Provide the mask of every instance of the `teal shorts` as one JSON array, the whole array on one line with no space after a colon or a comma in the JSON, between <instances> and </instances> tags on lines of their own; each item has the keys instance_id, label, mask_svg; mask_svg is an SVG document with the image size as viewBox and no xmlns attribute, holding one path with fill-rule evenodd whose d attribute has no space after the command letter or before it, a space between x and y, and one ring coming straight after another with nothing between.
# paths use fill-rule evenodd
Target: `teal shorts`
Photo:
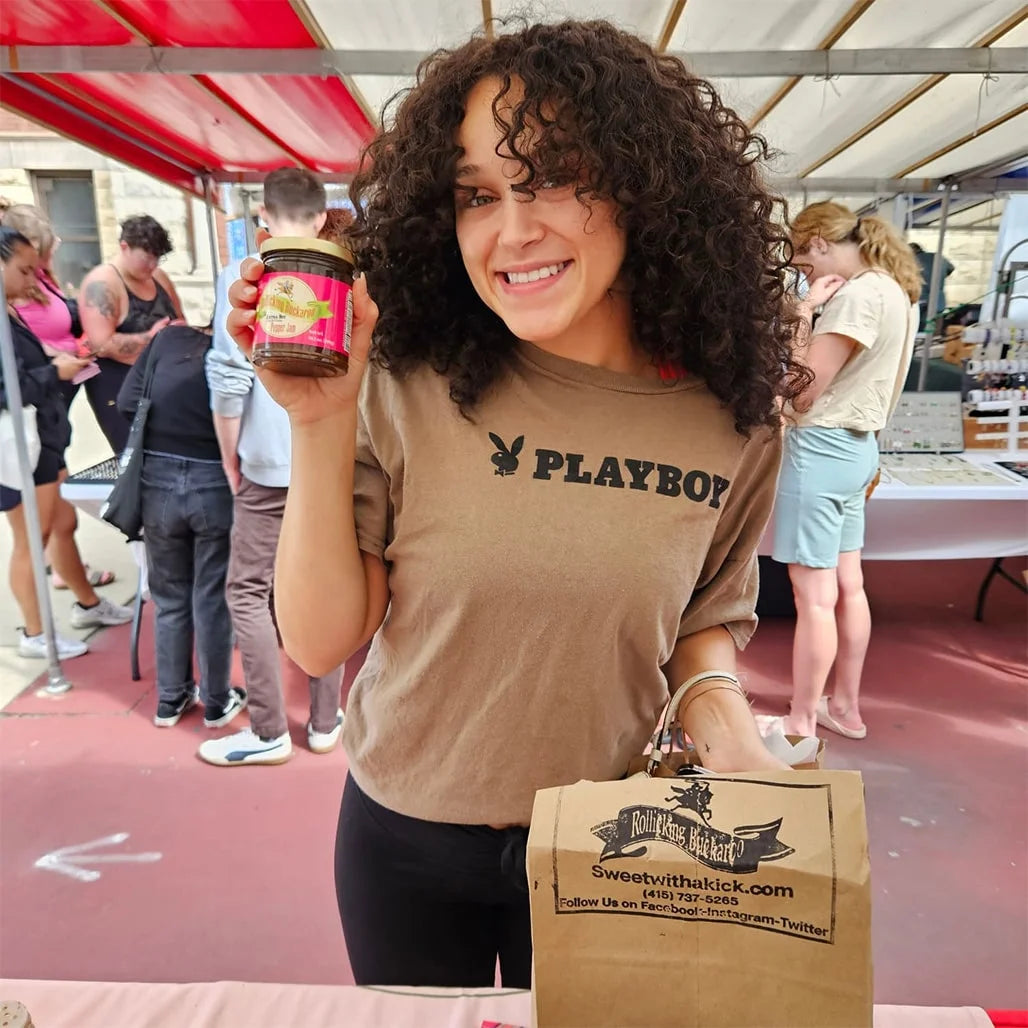
<instances>
[{"instance_id":1,"label":"teal shorts","mask_svg":"<svg viewBox=\"0 0 1028 1028\"><path fill-rule=\"evenodd\" d=\"M840 553L862 550L864 544L865 492L878 468L877 440L872 432L858 432L843 428L804 427L788 429L785 434L784 451L775 507L773 557L778 562L812 568L836 568Z\"/></svg>"}]
</instances>

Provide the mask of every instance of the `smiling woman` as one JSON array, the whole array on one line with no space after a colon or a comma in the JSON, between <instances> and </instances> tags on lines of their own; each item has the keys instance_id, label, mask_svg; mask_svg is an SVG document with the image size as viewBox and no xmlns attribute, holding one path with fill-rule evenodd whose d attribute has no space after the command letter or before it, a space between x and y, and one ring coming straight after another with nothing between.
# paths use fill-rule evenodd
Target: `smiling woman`
<instances>
[{"instance_id":1,"label":"smiling woman","mask_svg":"<svg viewBox=\"0 0 1028 1028\"><path fill-rule=\"evenodd\" d=\"M764 145L684 66L604 22L566 22L482 38L428 60L388 130L372 143L351 190L358 214L349 235L358 264L348 374L319 380L257 372L290 419L292 465L275 578L277 621L289 654L311 674L323 674L372 639L369 655L349 694L344 733L349 769L337 835L337 897L355 980L360 984L491 986L498 959L505 985L529 987L532 959L524 842L536 790L581 780L617 780L649 739L670 690L689 687L682 723L707 768L723 772L780 768L797 754L782 736L777 759L761 739L734 671L737 652L754 633L758 545L769 516L780 457L779 400L804 384L781 312L786 246L756 166ZM229 328L244 351L250 349L260 264L251 261L234 287Z\"/></svg>"},{"instance_id":2,"label":"smiling woman","mask_svg":"<svg viewBox=\"0 0 1028 1028\"><path fill-rule=\"evenodd\" d=\"M608 323L632 339L635 365L672 367L698 376L734 412L739 429L776 422L776 393L789 397L807 383L805 371L794 362L781 312L786 240L772 218L777 202L762 185L760 164L767 148L705 82L636 38L601 22L530 27L526 32L474 40L454 53L441 53L422 66L417 89L399 96L391 128L373 141L351 191L358 209L356 247L382 314L376 339L378 360L399 372L425 362L448 375L453 399L469 410L509 364L516 340ZM547 289L522 280L536 272L553 280ZM570 337L556 348L569 356Z\"/></svg>"}]
</instances>

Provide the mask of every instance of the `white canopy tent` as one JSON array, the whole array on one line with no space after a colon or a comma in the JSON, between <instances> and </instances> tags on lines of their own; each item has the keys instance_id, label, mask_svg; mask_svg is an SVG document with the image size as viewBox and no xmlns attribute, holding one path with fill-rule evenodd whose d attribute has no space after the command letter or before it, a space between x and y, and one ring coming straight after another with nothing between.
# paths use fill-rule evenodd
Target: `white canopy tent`
<instances>
[{"instance_id":1,"label":"white canopy tent","mask_svg":"<svg viewBox=\"0 0 1028 1028\"><path fill-rule=\"evenodd\" d=\"M338 116L340 79L360 107L343 93L353 110L378 119L388 98L409 85L419 60L433 49L457 45L475 31L491 33L508 21L606 18L648 39L660 50L680 55L698 74L704 74L779 154L770 171L773 185L795 205L832 197L861 212L893 202L889 216L905 227L939 227L939 253L949 216L968 215L979 230L995 229L1001 204L982 210L983 201L1028 191L1028 4L1008 0L640 0L376 0L237 0L235 6L252 38L232 46L231 32L193 32L196 11L170 36L159 31L171 16L142 0L133 6L135 20L126 20L127 7L94 2L134 34L135 45L38 45L54 37L35 13L35 34L11 36L20 45L0 49L0 72L7 88L21 80L45 95L55 79L71 78L76 85L114 74L146 91L140 78L195 79L225 88L250 76L289 80L297 103L304 78L310 85L307 114L325 112L325 128ZM251 31L283 9L302 29L306 48L261 49ZM282 139L262 122L261 110L233 107L238 122L229 141L254 130L278 146ZM202 172L228 182L260 180L259 154L247 176L230 167ZM147 157L161 147L136 135L135 148ZM149 8L154 21L149 33L140 31L139 14ZM218 109L213 124L222 125L225 111ZM342 164L333 180L347 179Z\"/></svg>"},{"instance_id":2,"label":"white canopy tent","mask_svg":"<svg viewBox=\"0 0 1028 1028\"><path fill-rule=\"evenodd\" d=\"M634 31L714 81L724 98L781 152L772 171L782 192L801 201L832 197L859 209L898 197L905 224L940 224L940 243L949 217L989 228L999 212L993 198L1028 191L1028 5L1010 0L567 0L529 3L503 0L292 0L250 0L209 5L202 17L192 5L101 0L73 5L64 0L8 0L0 5L0 69L6 105L69 135L81 137L188 189L200 182L210 203L212 181L254 181L281 153L320 171L345 168L333 143L328 154L306 152L348 104L350 133L335 136L353 146L368 123L338 80L374 120L386 99L410 84L419 58L436 47L456 45L474 31L495 32L494 19L605 18ZM169 89L129 115L103 103L105 77L120 76L120 102L150 96L133 74L190 80L180 95ZM301 133L288 141L268 127L279 92L266 83L226 82L226 76L308 77L292 90L279 131ZM52 691L67 689L56 655L48 603L44 602ZM165 138L159 138L143 124L149 107L176 114ZM284 49L256 49L243 30L274 33L277 25ZM1 324L0 349L6 378L16 379L9 333ZM38 592L44 598L41 545L33 544ZM23 430L16 440L24 478L29 468ZM39 530L30 491L25 501L36 538ZM236 21L218 22L213 14L235 7ZM234 101L231 86L239 84L247 101ZM935 310L939 262L928 309ZM312 120L297 115L296 104L304 106ZM88 38L96 45L67 45Z\"/></svg>"},{"instance_id":3,"label":"white canopy tent","mask_svg":"<svg viewBox=\"0 0 1028 1028\"><path fill-rule=\"evenodd\" d=\"M831 197L860 212L900 197L889 213L903 228L938 226L940 254L948 224L996 230L1007 192L1028 190L1028 5L1011 0L774 0L567 0L526 6L506 0L381 0L371 8L355 0L305 0L306 15L320 27L322 42L372 112L379 115L388 98L411 83L411 58L441 46L453 46L474 31L491 31L493 19L606 18L641 35L662 50L680 54L696 72L711 78L724 99L767 139L779 155L771 169L792 207ZM357 73L361 57L377 65L378 74ZM935 311L940 278L934 274L929 309ZM923 348L920 387L925 385L929 352Z\"/></svg>"},{"instance_id":4,"label":"white canopy tent","mask_svg":"<svg viewBox=\"0 0 1028 1028\"><path fill-rule=\"evenodd\" d=\"M874 180L990 178L1028 169L1028 5L1010 0L774 0L563 0L525 5L503 0L381 0L371 6L359 0L306 0L305 7L322 32L324 48L336 51L340 62L373 54L382 69L436 48L455 44L476 30L487 30L490 18L607 18L671 52L679 53L700 73L710 76L724 97L782 153L774 169L797 194L802 189L811 200L829 195L861 205L872 196L891 192L876 188ZM351 74L349 80L375 114L387 98L411 83L409 74ZM787 67L791 59L802 75L766 74L766 70Z\"/></svg>"}]
</instances>

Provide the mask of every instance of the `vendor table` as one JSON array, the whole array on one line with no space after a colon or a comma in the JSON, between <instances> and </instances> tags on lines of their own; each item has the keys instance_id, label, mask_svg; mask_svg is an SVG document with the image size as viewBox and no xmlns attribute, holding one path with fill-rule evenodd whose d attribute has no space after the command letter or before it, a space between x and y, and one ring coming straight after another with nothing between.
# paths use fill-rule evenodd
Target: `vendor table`
<instances>
[{"instance_id":1,"label":"vendor table","mask_svg":"<svg viewBox=\"0 0 1028 1028\"><path fill-rule=\"evenodd\" d=\"M885 468L881 482L868 504L864 558L874 560L930 560L972 558L999 558L1028 554L1028 482L995 463L1002 460L1027 460L1028 455L1006 455L991 452L965 453L959 457L976 467L993 472L999 481L990 485L909 484L890 476L888 457L882 458ZM769 556L772 552L773 520L761 542L759 553Z\"/></svg>"},{"instance_id":2,"label":"vendor table","mask_svg":"<svg viewBox=\"0 0 1028 1028\"><path fill-rule=\"evenodd\" d=\"M484 1021L526 1026L531 1024L531 997L529 993L497 990L383 989L332 986L226 982L189 984L160 984L0 980L0 999L23 1002L38 1028L245 1028L282 1028L286 1026L317 1028L479 1028ZM982 1008L875 1006L874 1028L991 1028L992 1023Z\"/></svg>"},{"instance_id":3,"label":"vendor table","mask_svg":"<svg viewBox=\"0 0 1028 1028\"><path fill-rule=\"evenodd\" d=\"M1004 459L1026 459L1027 454L1013 455L984 452L962 454L964 461L993 472L1000 481L987 485L911 485L891 477L887 468L869 504L864 558L874 560L927 560L988 557L998 562L1003 558L1028 554L1028 481L994 463ZM82 511L97 518L117 478L117 461L112 458L67 478L61 488L62 496ZM146 560L141 544L132 544L140 573L132 630L130 658L133 680L139 681L138 643L143 601L146 594ZM995 563L981 590L978 605L979 619L989 584L1002 572L1001 563ZM758 553L765 556L772 554L773 520L762 540Z\"/></svg>"}]
</instances>

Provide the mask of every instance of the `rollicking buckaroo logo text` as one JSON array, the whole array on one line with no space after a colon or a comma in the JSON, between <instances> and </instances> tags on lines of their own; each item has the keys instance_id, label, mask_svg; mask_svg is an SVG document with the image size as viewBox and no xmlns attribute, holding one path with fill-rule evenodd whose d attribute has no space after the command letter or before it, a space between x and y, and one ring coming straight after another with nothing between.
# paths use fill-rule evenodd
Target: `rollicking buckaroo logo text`
<instances>
[{"instance_id":1,"label":"rollicking buckaroo logo text","mask_svg":"<svg viewBox=\"0 0 1028 1028\"><path fill-rule=\"evenodd\" d=\"M738 826L728 833L710 826L710 806L713 796L709 783L694 783L684 787L671 786L672 793L664 802L676 804L672 809L642 804L622 808L617 818L596 824L591 830L604 844L600 862L617 857L642 857L648 850L643 843L660 842L675 846L711 869L742 874L755 872L761 862L779 860L792 854L794 850L777 839L782 821L781 817L766 824Z\"/></svg>"}]
</instances>

